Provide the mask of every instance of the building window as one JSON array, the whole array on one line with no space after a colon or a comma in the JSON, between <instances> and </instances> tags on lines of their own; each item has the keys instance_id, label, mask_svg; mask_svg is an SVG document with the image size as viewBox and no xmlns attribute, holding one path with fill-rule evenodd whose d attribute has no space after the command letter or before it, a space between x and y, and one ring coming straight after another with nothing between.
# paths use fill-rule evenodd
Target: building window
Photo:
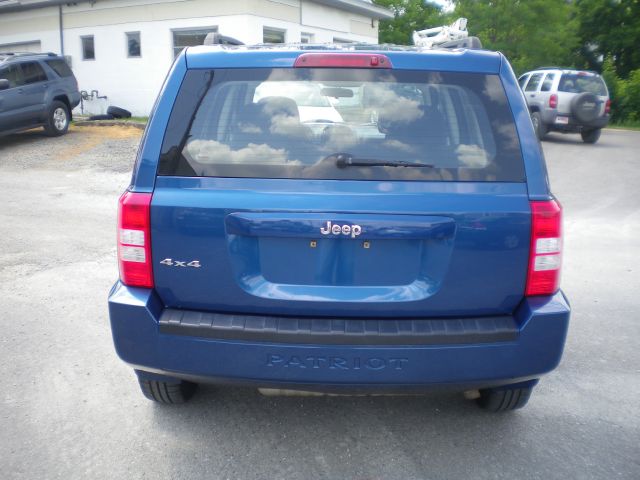
<instances>
[{"instance_id":1,"label":"building window","mask_svg":"<svg viewBox=\"0 0 640 480\"><path fill-rule=\"evenodd\" d=\"M128 57L141 57L141 49L140 32L126 32L127 49L127 53Z\"/></svg>"},{"instance_id":2,"label":"building window","mask_svg":"<svg viewBox=\"0 0 640 480\"><path fill-rule=\"evenodd\" d=\"M203 45L204 39L208 33L217 32L217 27L206 28L183 30L173 30L173 53L175 58L184 48L191 46Z\"/></svg>"},{"instance_id":3,"label":"building window","mask_svg":"<svg viewBox=\"0 0 640 480\"><path fill-rule=\"evenodd\" d=\"M305 32L301 33L301 38L300 42L303 44L314 43L315 39L314 36L314 34L310 33L303 33Z\"/></svg>"},{"instance_id":4,"label":"building window","mask_svg":"<svg viewBox=\"0 0 640 480\"><path fill-rule=\"evenodd\" d=\"M286 30L282 30L264 27L263 30L263 43L270 43L274 44L281 43L285 43Z\"/></svg>"},{"instance_id":5,"label":"building window","mask_svg":"<svg viewBox=\"0 0 640 480\"><path fill-rule=\"evenodd\" d=\"M82 51L82 60L95 60L94 37L92 34L91 36L85 36L81 37Z\"/></svg>"},{"instance_id":6,"label":"building window","mask_svg":"<svg viewBox=\"0 0 640 480\"><path fill-rule=\"evenodd\" d=\"M333 43L357 43L353 40L345 39L337 37L334 37L333 39Z\"/></svg>"}]
</instances>

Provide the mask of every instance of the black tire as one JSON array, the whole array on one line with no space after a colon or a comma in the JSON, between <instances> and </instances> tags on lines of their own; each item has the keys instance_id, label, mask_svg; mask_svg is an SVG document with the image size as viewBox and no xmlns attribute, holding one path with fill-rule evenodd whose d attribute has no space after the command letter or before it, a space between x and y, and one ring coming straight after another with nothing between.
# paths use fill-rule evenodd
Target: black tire
<instances>
[{"instance_id":1,"label":"black tire","mask_svg":"<svg viewBox=\"0 0 640 480\"><path fill-rule=\"evenodd\" d=\"M536 136L541 141L546 135L547 129L542 120L541 116L539 112L531 112L531 118L532 122Z\"/></svg>"},{"instance_id":2,"label":"black tire","mask_svg":"<svg viewBox=\"0 0 640 480\"><path fill-rule=\"evenodd\" d=\"M70 116L69 109L65 103L56 100L52 102L48 112L45 127L44 126L46 134L53 137L63 135L68 131L70 120Z\"/></svg>"},{"instance_id":3,"label":"black tire","mask_svg":"<svg viewBox=\"0 0 640 480\"><path fill-rule=\"evenodd\" d=\"M172 383L160 381L139 379L140 388L145 397L154 401L165 404L181 404L187 402L193 395L198 385L189 381L170 382Z\"/></svg>"},{"instance_id":4,"label":"black tire","mask_svg":"<svg viewBox=\"0 0 640 480\"><path fill-rule=\"evenodd\" d=\"M596 95L592 93L584 92L574 97L571 101L570 106L572 115L581 123L588 123L594 121L599 116L601 103Z\"/></svg>"},{"instance_id":5,"label":"black tire","mask_svg":"<svg viewBox=\"0 0 640 480\"><path fill-rule=\"evenodd\" d=\"M505 386L503 387L493 388L480 390L480 396L477 400L477 403L481 408L494 413L509 411L522 408L527 404L532 392L532 387L522 386L513 387Z\"/></svg>"},{"instance_id":6,"label":"black tire","mask_svg":"<svg viewBox=\"0 0 640 480\"><path fill-rule=\"evenodd\" d=\"M96 115L90 116L88 120L92 121L97 120L112 120L116 118L112 115L108 114L99 114L101 115Z\"/></svg>"},{"instance_id":7,"label":"black tire","mask_svg":"<svg viewBox=\"0 0 640 480\"><path fill-rule=\"evenodd\" d=\"M601 129L583 129L581 132L581 136L584 143L591 144L595 144L598 140L600 137L601 133Z\"/></svg>"},{"instance_id":8,"label":"black tire","mask_svg":"<svg viewBox=\"0 0 640 480\"><path fill-rule=\"evenodd\" d=\"M131 112L125 109L120 108L115 106L109 106L107 110L107 114L111 115L116 118L130 118L131 116Z\"/></svg>"}]
</instances>

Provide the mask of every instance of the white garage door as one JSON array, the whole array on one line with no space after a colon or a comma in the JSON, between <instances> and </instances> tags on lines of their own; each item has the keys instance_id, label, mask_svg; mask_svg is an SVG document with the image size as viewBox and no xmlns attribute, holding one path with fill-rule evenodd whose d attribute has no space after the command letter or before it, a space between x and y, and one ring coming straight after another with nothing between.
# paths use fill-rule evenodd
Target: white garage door
<instances>
[{"instance_id":1,"label":"white garage door","mask_svg":"<svg viewBox=\"0 0 640 480\"><path fill-rule=\"evenodd\" d=\"M41 52L41 41L32 41L34 42L29 42L6 44L0 44L0 52L33 52L37 53Z\"/></svg>"}]
</instances>

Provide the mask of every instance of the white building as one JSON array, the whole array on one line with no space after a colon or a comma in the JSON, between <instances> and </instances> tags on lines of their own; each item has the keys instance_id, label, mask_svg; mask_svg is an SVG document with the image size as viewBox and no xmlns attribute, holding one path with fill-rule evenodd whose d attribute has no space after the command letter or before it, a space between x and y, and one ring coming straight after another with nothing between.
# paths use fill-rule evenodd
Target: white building
<instances>
[{"instance_id":1,"label":"white building","mask_svg":"<svg viewBox=\"0 0 640 480\"><path fill-rule=\"evenodd\" d=\"M394 17L390 11L363 0L76 0L0 0L0 52L18 52L29 51L62 53L67 57L78 80L79 87L89 98L83 102L84 113L104 113L108 105L116 105L132 111L134 115L148 115L165 75L175 56L186 46L201 44L206 33L214 31L237 38L247 44L289 42L315 43L336 42L378 42L378 20Z\"/></svg>"}]
</instances>

